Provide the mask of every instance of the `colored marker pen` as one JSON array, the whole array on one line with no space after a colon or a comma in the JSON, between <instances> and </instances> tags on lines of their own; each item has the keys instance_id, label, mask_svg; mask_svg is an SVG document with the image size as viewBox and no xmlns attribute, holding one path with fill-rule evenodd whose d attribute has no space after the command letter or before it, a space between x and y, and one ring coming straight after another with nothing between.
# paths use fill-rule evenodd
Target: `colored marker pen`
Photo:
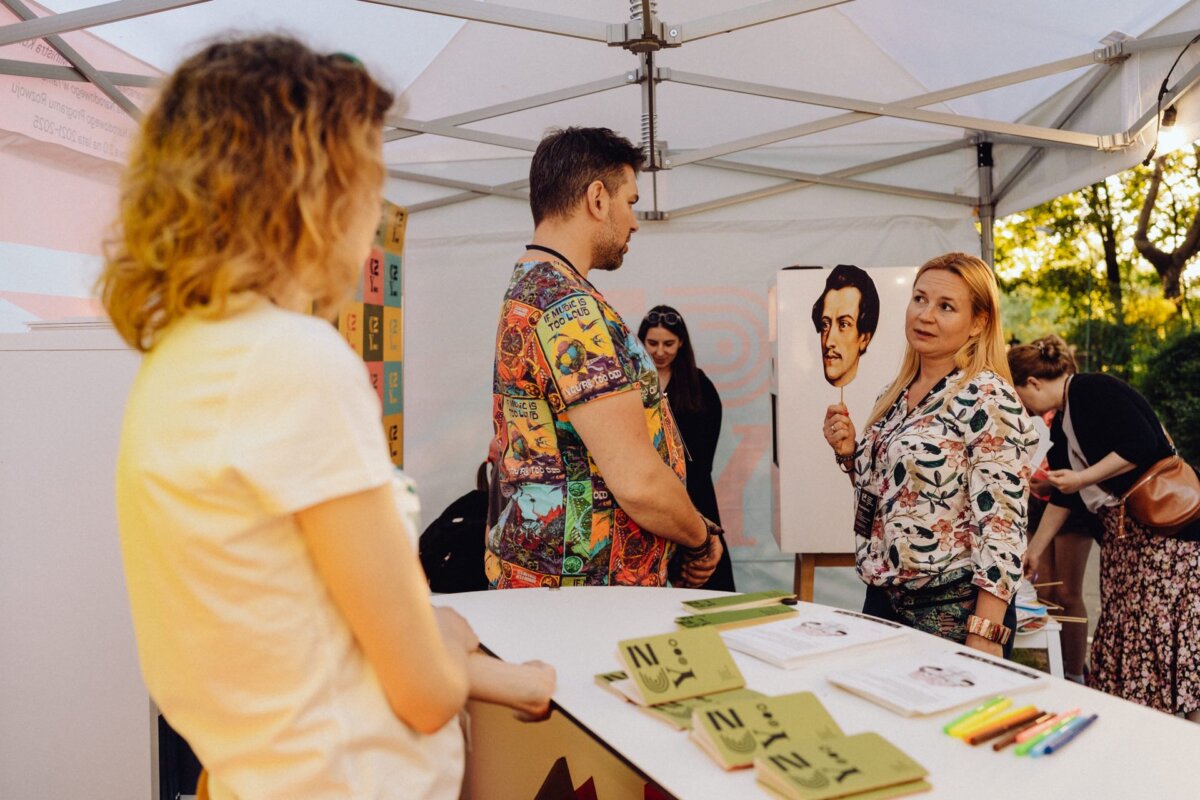
<instances>
[{"instance_id":1,"label":"colored marker pen","mask_svg":"<svg viewBox=\"0 0 1200 800\"><path fill-rule=\"evenodd\" d=\"M1034 751L1033 755L1049 755L1055 753L1075 738L1098 718L1097 713L1084 718L1077 718L1057 734L1044 742Z\"/></svg>"},{"instance_id":2,"label":"colored marker pen","mask_svg":"<svg viewBox=\"0 0 1200 800\"><path fill-rule=\"evenodd\" d=\"M1001 702L1005 699L1003 696L997 696L988 700L976 707L967 711L944 725L943 732L949 734L952 728L968 720L972 717L985 711L991 707Z\"/></svg>"},{"instance_id":3,"label":"colored marker pen","mask_svg":"<svg viewBox=\"0 0 1200 800\"><path fill-rule=\"evenodd\" d=\"M955 725L950 727L948 734L961 738L965 732L996 719L1007 711L1012 705L1012 699L1004 698L999 702Z\"/></svg>"},{"instance_id":4,"label":"colored marker pen","mask_svg":"<svg viewBox=\"0 0 1200 800\"><path fill-rule=\"evenodd\" d=\"M1060 714L1046 722L1021 732L1016 739L1017 744L1023 743L1039 735L1048 729L1056 727L1068 717L1077 716L1080 712L1080 708L1075 708Z\"/></svg>"},{"instance_id":5,"label":"colored marker pen","mask_svg":"<svg viewBox=\"0 0 1200 800\"><path fill-rule=\"evenodd\" d=\"M972 745L976 745L1013 730L1026 724L1038 718L1042 712L1031 704L1003 715L991 722L967 731L963 736L964 741Z\"/></svg>"},{"instance_id":6,"label":"colored marker pen","mask_svg":"<svg viewBox=\"0 0 1200 800\"><path fill-rule=\"evenodd\" d=\"M1008 733L1000 740L993 744L993 750L997 752L1014 743L1019 735L1025 731L1053 719L1056 715L1052 712L1045 712L1033 720L1016 728Z\"/></svg>"},{"instance_id":7,"label":"colored marker pen","mask_svg":"<svg viewBox=\"0 0 1200 800\"><path fill-rule=\"evenodd\" d=\"M1076 718L1076 714L1071 714L1061 719L1039 734L1017 745L1015 749L1015 755L1020 756L1028 755L1032 749L1036 747L1042 742L1056 733L1063 727Z\"/></svg>"}]
</instances>

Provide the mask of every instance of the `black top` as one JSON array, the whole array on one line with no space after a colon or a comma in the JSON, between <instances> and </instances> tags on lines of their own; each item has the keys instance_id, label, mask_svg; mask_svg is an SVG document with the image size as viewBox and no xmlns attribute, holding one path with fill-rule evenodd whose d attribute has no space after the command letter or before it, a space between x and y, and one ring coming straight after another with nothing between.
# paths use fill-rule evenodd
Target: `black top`
<instances>
[{"instance_id":1,"label":"black top","mask_svg":"<svg viewBox=\"0 0 1200 800\"><path fill-rule=\"evenodd\" d=\"M702 370L699 370L700 404L698 411L679 411L672 405L671 410L684 443L687 456L687 492L693 504L701 514L720 525L720 518L712 476L713 464L722 422L722 407L720 398L715 387ZM701 588L724 591L736 591L730 554L722 535L723 554L714 572ZM670 404L670 382L665 393Z\"/></svg>"},{"instance_id":2,"label":"black top","mask_svg":"<svg viewBox=\"0 0 1200 800\"><path fill-rule=\"evenodd\" d=\"M1154 463L1172 454L1173 450L1155 413L1143 396L1126 383L1112 376L1098 373L1076 374L1070 381L1067 391L1067 403L1078 445L1090 465L1095 464L1113 452L1137 466L1130 471L1106 480L1101 484L1104 490L1115 495L1123 494ZM1062 425L1063 413L1056 415L1051 428L1053 446L1047 456L1051 469L1071 469ZM1070 507L1070 502L1057 490L1053 490L1051 501L1054 505Z\"/></svg>"},{"instance_id":3,"label":"black top","mask_svg":"<svg viewBox=\"0 0 1200 800\"><path fill-rule=\"evenodd\" d=\"M705 516L720 525L720 518L712 478L712 469L722 421L722 404L714 385L701 369L699 373L700 406L696 411L686 412L671 405L671 410L683 440L687 455L687 488L689 496L696 508ZM665 392L670 402L670 383Z\"/></svg>"}]
</instances>

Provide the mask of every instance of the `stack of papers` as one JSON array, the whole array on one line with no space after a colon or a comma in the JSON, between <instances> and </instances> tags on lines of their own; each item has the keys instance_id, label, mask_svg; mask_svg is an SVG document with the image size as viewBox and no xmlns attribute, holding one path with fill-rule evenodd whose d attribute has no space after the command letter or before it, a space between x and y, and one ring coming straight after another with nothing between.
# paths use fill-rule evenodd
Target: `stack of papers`
<instances>
[{"instance_id":1,"label":"stack of papers","mask_svg":"<svg viewBox=\"0 0 1200 800\"><path fill-rule=\"evenodd\" d=\"M888 660L870 668L831 673L826 676L828 681L904 716L933 714L997 695L1004 695L1044 685L1048 680L1047 674L970 651L956 651L935 656L920 656L897 660Z\"/></svg>"},{"instance_id":2,"label":"stack of papers","mask_svg":"<svg viewBox=\"0 0 1200 800\"><path fill-rule=\"evenodd\" d=\"M1048 607L1040 601L1035 588L1029 581L1023 579L1019 585L1016 597L1017 633L1029 633L1045 628L1050 618Z\"/></svg>"},{"instance_id":3,"label":"stack of papers","mask_svg":"<svg viewBox=\"0 0 1200 800\"><path fill-rule=\"evenodd\" d=\"M721 635L730 649L750 655L785 669L797 668L807 657L903 636L906 632L905 626L854 612L811 606L806 606L794 618L726 632Z\"/></svg>"}]
</instances>

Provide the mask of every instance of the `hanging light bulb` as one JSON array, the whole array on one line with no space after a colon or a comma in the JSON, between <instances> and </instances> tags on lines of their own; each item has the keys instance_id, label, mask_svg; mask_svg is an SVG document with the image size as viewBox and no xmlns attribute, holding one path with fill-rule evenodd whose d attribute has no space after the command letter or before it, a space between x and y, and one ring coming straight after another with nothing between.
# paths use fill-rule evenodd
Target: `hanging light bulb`
<instances>
[{"instance_id":1,"label":"hanging light bulb","mask_svg":"<svg viewBox=\"0 0 1200 800\"><path fill-rule=\"evenodd\" d=\"M1173 127L1176 120L1177 111L1173 103L1163 111L1162 106L1164 98L1168 92L1169 80L1174 69L1188 49L1194 44L1200 41L1200 34L1197 34L1184 46L1176 57L1163 80L1158 91L1156 104L1158 111L1156 118L1155 140L1150 150L1142 162L1142 166L1148 166L1161 146L1164 152L1170 152L1186 144L1183 134ZM1164 128L1169 130L1164 134Z\"/></svg>"},{"instance_id":2,"label":"hanging light bulb","mask_svg":"<svg viewBox=\"0 0 1200 800\"><path fill-rule=\"evenodd\" d=\"M1163 110L1160 124L1161 126L1158 141L1158 150L1165 154L1179 149L1187 144L1186 133L1182 128L1175 125L1177 113L1177 108L1173 105Z\"/></svg>"}]
</instances>

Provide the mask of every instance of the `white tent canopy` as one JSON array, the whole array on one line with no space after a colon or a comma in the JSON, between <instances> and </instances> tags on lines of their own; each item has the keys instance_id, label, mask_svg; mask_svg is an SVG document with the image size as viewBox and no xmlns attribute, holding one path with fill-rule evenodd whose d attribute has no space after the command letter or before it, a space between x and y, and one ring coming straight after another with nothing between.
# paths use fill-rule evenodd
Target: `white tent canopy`
<instances>
[{"instance_id":1,"label":"white tent canopy","mask_svg":"<svg viewBox=\"0 0 1200 800\"><path fill-rule=\"evenodd\" d=\"M428 510L435 512L466 488L488 440L492 337L508 266L531 231L525 194L529 153L548 127L604 124L644 144L656 167L641 178L643 226L621 271L597 281L630 323L657 301L679 306L690 324L700 363L720 389L727 410L715 473L724 520L743 563L782 559L769 534L766 288L773 270L790 263L915 264L949 248L987 252L987 221L1092 182L1142 160L1154 140L1159 88L1176 58L1200 28L1197 0L1015 0L1001 4L972 0L659 0L507 0L483 3L472 0L120 0L96 7L95 0L42 0L57 16L0 26L0 74L72 78L71 67L25 64L17 43L54 34L70 45L88 32L163 73L207 39L229 32L288 31L323 49L352 52L404 96L390 117L385 153L393 175L385 193L411 210L406 257L405 464L419 481ZM0 205L14 222L0 218L0 297L85 294L98 249L26 237L30 221L61 213L51 192ZM88 174L95 207L111 208L116 164L78 155L0 124L0 171L24 166L48 175ZM1177 107L1176 129L1192 140L1200 129L1200 105L1190 93L1200 75L1200 46L1188 49L1174 69L1162 104ZM110 97L147 82L114 67L76 63ZM19 0L0 0L22 19L49 13Z\"/></svg>"}]
</instances>

